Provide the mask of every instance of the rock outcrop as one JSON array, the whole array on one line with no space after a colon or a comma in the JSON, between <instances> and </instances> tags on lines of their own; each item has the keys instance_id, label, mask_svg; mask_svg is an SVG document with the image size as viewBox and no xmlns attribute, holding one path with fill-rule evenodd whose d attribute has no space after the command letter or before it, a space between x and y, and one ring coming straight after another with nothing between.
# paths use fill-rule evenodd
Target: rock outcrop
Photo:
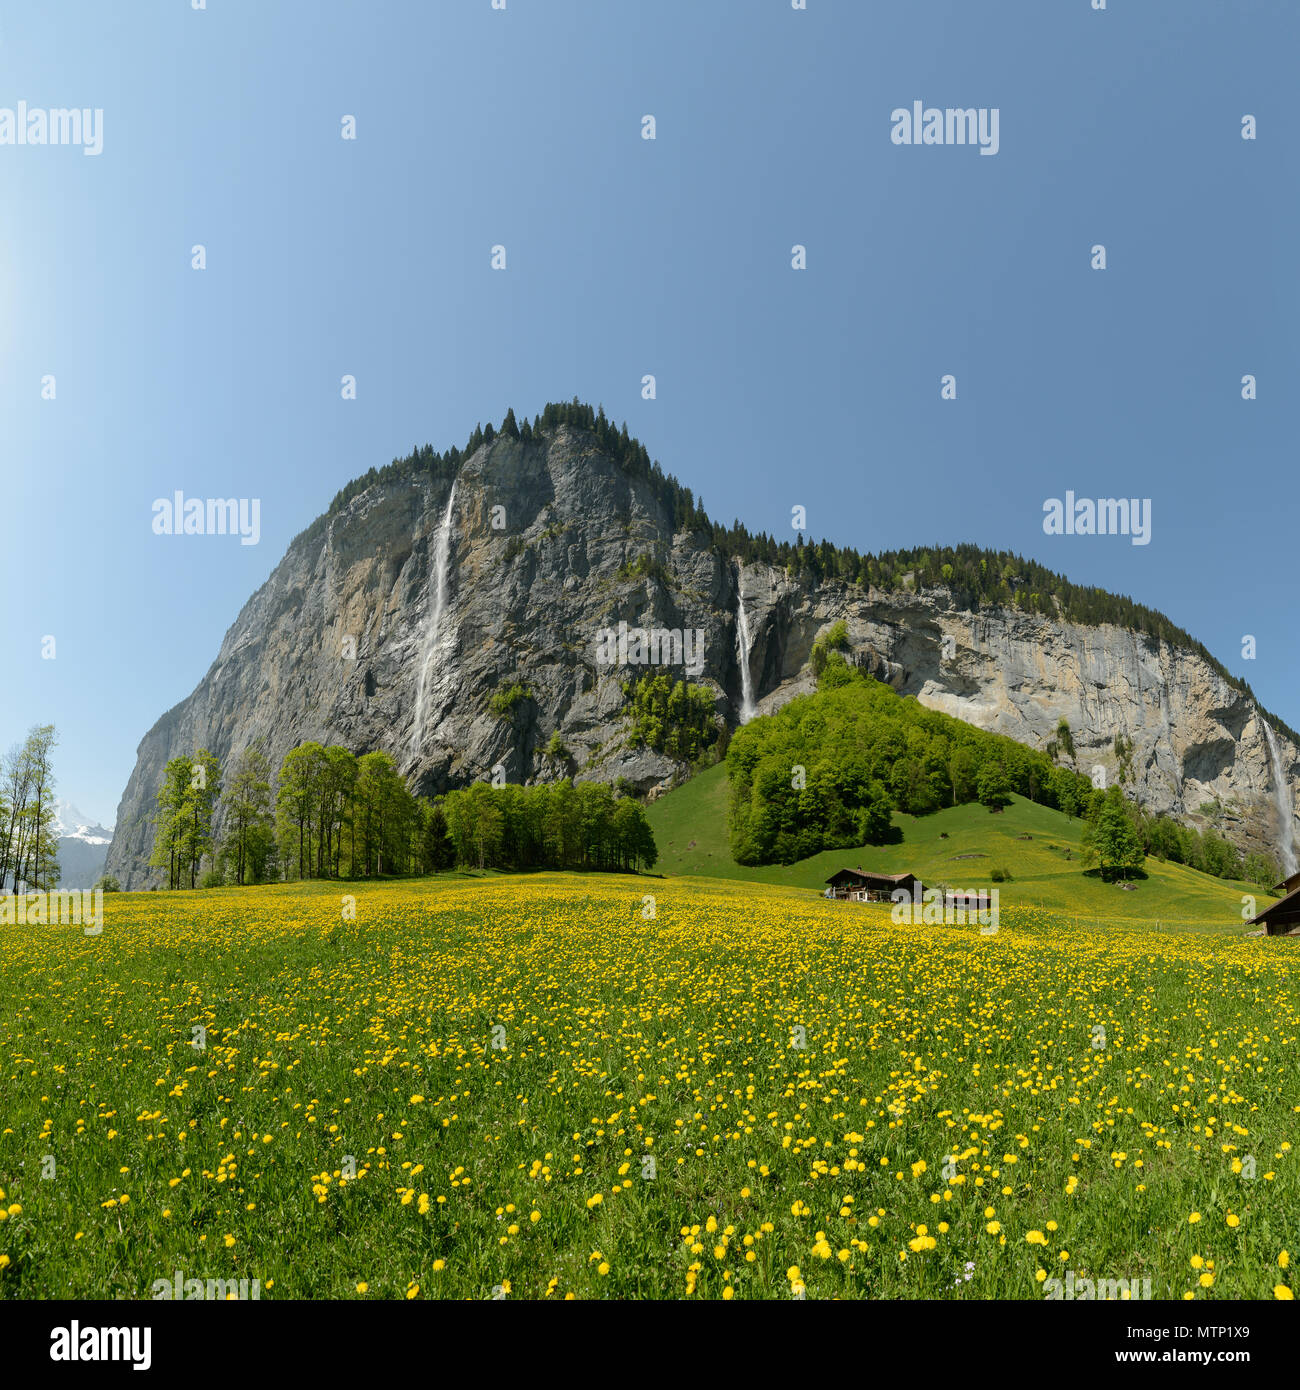
<instances>
[{"instance_id":1,"label":"rock outcrop","mask_svg":"<svg viewBox=\"0 0 1300 1390\"><path fill-rule=\"evenodd\" d=\"M1194 819L1204 801L1219 800L1234 838L1274 853L1291 827L1280 826L1268 743L1257 707L1197 653L1112 626L1085 627L1005 608L963 609L948 589L884 593L834 581L814 585L763 564L742 565L718 552L703 533L674 530L671 509L650 482L628 474L581 429L563 424L531 442L498 436L462 462L455 479L429 471L370 486L295 540L266 584L246 603L197 689L146 733L120 804L106 868L127 889L145 887L158 877L147 867L155 793L169 758L206 746L226 769L257 739L275 766L291 747L311 739L389 752L417 790L429 795L502 769L509 781L622 778L647 793L684 771L662 754L628 747L623 683L631 672L601 662L601 631L643 628L704 634L699 681L712 691L718 716L734 727L745 696L737 645L738 605L744 595L753 692L760 714L813 687L807 663L815 637L839 619L846 623L855 658L881 679L924 704L1042 749L1063 716L1070 722L1081 771L1099 764L1115 775L1114 736L1133 740L1133 791L1151 808ZM428 630L436 605L438 538L452 500L439 630ZM1293 806L1298 749L1277 735L1287 807ZM517 682L530 691L504 715L489 707L493 694ZM420 734L416 739L417 686L427 656ZM569 757L547 755L557 729Z\"/></svg>"}]
</instances>

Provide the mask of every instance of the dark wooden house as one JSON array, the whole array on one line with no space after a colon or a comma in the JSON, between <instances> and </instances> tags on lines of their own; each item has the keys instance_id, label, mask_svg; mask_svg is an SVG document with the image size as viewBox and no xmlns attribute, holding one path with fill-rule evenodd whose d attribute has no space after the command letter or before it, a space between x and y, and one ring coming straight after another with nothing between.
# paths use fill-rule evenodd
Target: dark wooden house
<instances>
[{"instance_id":1,"label":"dark wooden house","mask_svg":"<svg viewBox=\"0 0 1300 1390\"><path fill-rule=\"evenodd\" d=\"M1293 932L1300 933L1300 887L1299 886L1257 914L1247 925L1257 927L1264 927L1268 935L1287 935Z\"/></svg>"},{"instance_id":2,"label":"dark wooden house","mask_svg":"<svg viewBox=\"0 0 1300 1390\"><path fill-rule=\"evenodd\" d=\"M915 897L919 889L919 882L916 875L911 873L885 874L845 868L838 871L826 880L825 897L841 900L866 901L891 901L891 894L902 887Z\"/></svg>"}]
</instances>

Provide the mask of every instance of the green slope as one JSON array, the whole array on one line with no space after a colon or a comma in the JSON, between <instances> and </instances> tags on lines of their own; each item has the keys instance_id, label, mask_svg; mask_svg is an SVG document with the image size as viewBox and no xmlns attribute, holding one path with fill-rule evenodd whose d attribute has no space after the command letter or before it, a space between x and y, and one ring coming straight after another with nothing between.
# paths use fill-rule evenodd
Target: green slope
<instances>
[{"instance_id":1,"label":"green slope","mask_svg":"<svg viewBox=\"0 0 1300 1390\"><path fill-rule=\"evenodd\" d=\"M1241 927L1242 894L1255 893L1261 907L1270 898L1256 887L1216 879L1186 867L1150 859L1135 889L1126 891L1087 874L1079 858L1082 822L1016 796L1002 814L992 814L977 802L920 818L894 813L904 839L895 845L825 852L789 866L742 867L732 861L728 847L729 789L725 765L718 765L650 804L646 811L661 855L657 869L663 873L782 884L821 892L828 877L841 867L917 874L928 887L944 883L955 888L999 887L1002 905L1038 905L1066 915L1096 918L1205 923ZM1007 870L1012 880L993 886L990 874L994 867Z\"/></svg>"}]
</instances>

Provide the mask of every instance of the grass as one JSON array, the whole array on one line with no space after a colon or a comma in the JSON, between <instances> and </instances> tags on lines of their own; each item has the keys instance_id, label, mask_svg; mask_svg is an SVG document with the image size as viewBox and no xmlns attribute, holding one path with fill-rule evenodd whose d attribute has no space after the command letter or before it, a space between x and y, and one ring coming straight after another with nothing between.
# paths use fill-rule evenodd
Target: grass
<instances>
[{"instance_id":1,"label":"grass","mask_svg":"<svg viewBox=\"0 0 1300 1390\"><path fill-rule=\"evenodd\" d=\"M1294 1149L1300 1129L1300 1002L1293 942L1119 927L1076 929L1038 908L1004 908L996 936L958 927L895 927L886 908L828 902L797 888L699 880L550 874L112 896L102 936L67 928L0 928L0 1189L0 1299L66 1296L144 1299L172 1280L256 1279L262 1298L1042 1297L1054 1278L1151 1280L1152 1297L1267 1298L1289 1291L1300 1204Z\"/></svg>"},{"instance_id":2,"label":"grass","mask_svg":"<svg viewBox=\"0 0 1300 1390\"><path fill-rule=\"evenodd\" d=\"M893 816L903 841L895 845L825 852L788 866L743 867L732 862L728 848L729 792L725 765L717 765L650 804L646 813L660 850L660 873L779 884L821 891L828 877L843 866L886 872L915 872L927 887L945 883L955 888L998 887L1002 905L1038 905L1068 917L1213 925L1235 930L1242 928L1243 895L1253 895L1261 908L1273 896L1254 885L1218 879L1181 865L1149 859L1132 892L1088 874L1080 858L1083 823L1018 796L997 816L976 803L947 809L926 817ZM994 884L990 872L996 868L1009 870L1012 881Z\"/></svg>"}]
</instances>

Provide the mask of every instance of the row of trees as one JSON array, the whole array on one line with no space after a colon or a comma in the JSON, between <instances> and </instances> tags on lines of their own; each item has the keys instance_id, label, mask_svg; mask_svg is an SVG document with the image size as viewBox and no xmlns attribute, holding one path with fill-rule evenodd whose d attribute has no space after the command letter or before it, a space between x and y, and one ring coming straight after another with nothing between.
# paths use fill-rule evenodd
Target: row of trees
<instances>
[{"instance_id":1,"label":"row of trees","mask_svg":"<svg viewBox=\"0 0 1300 1390\"><path fill-rule=\"evenodd\" d=\"M286 753L272 785L272 767L259 743L244 750L224 790L218 760L206 749L169 760L158 792L151 866L166 869L168 888L254 883L283 879L358 877L425 872L448 865L438 846L447 837L436 808L412 796L389 754L374 751L358 758L346 748L311 741ZM220 812L225 832L218 843L214 828ZM211 864L200 880L203 862Z\"/></svg>"},{"instance_id":2,"label":"row of trees","mask_svg":"<svg viewBox=\"0 0 1300 1390\"><path fill-rule=\"evenodd\" d=\"M358 757L344 747L307 742L286 754L275 777L260 743L245 749L223 789L219 762L205 749L169 760L158 791L151 865L166 870L168 888L320 878L360 878L427 873L452 867L633 869L653 866L658 853L641 805L601 784L574 785L567 780L532 788L479 784L432 802L413 796L388 753L373 752ZM219 840L214 828L218 818L224 823Z\"/></svg>"},{"instance_id":3,"label":"row of trees","mask_svg":"<svg viewBox=\"0 0 1300 1390\"><path fill-rule=\"evenodd\" d=\"M1125 800L1124 807L1138 842L1146 854L1164 861L1182 864L1219 878L1248 882L1267 887L1274 885L1280 876L1280 870L1272 857L1256 852L1245 853L1212 826L1203 831L1184 825L1167 815L1153 815ZM1215 814L1217 806L1202 806L1202 813Z\"/></svg>"},{"instance_id":4,"label":"row of trees","mask_svg":"<svg viewBox=\"0 0 1300 1390\"><path fill-rule=\"evenodd\" d=\"M549 784L492 788L483 782L446 795L443 802L446 825L457 863L472 867L582 869L621 871L653 868L659 854L642 805L631 796L617 796L608 785L591 781L576 786L567 778Z\"/></svg>"},{"instance_id":5,"label":"row of trees","mask_svg":"<svg viewBox=\"0 0 1300 1390\"><path fill-rule=\"evenodd\" d=\"M1083 847L1089 862L1099 865L1106 879L1139 868L1148 856L1182 864L1219 878L1250 882L1267 888L1277 881L1278 868L1269 857L1255 852L1246 854L1213 828L1201 831L1183 825L1166 815L1151 815L1123 796L1119 786L1112 786L1103 797L1094 798L1083 837Z\"/></svg>"},{"instance_id":6,"label":"row of trees","mask_svg":"<svg viewBox=\"0 0 1300 1390\"><path fill-rule=\"evenodd\" d=\"M27 889L47 891L58 886L60 874L57 852L55 781L52 765L52 751L57 739L54 725L33 726L21 745L14 745L4 757L0 772L0 886L11 893L21 885Z\"/></svg>"}]
</instances>

